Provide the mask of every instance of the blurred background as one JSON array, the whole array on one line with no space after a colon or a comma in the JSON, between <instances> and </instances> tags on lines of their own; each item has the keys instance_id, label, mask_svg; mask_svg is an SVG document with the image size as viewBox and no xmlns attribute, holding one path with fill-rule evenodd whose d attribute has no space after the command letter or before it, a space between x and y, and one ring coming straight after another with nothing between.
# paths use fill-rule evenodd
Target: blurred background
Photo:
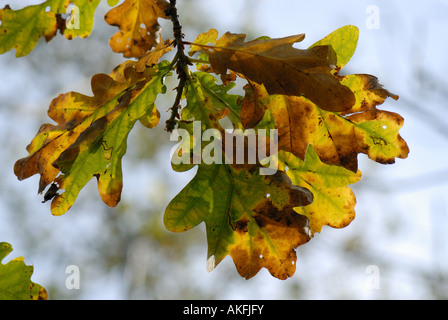
<instances>
[{"instance_id":1,"label":"blurred background","mask_svg":"<svg viewBox=\"0 0 448 320\"><path fill-rule=\"evenodd\" d=\"M40 124L49 122L46 112L51 100L62 92L77 91L90 96L90 78L97 73L108 73L125 58L109 49L108 40L117 30L104 22L103 16L110 8L104 0L98 8L93 33L89 38L69 41L59 36L47 44L43 40L27 57L15 58L14 51L0 55L0 241L10 242L15 250L2 262L24 255L26 263L34 265L33 281L48 289L50 299L448 299L448 82L446 78L448 43L448 1L427 1L331 0L296 1L290 0L178 0L178 8L186 39L192 42L199 33L215 28L222 34L227 31L248 34L247 40L263 35L276 38L305 32L307 38L296 47L305 48L343 25L352 24L358 26L360 33L357 51L342 73L367 73L377 76L386 89L401 96L397 102L390 98L378 108L399 113L406 120L400 133L410 147L409 157L392 165L378 165L360 154L358 163L364 178L352 187L357 197L356 219L344 229L323 228L307 245L298 248L297 270L292 278L282 281L274 278L264 269L254 278L246 281L239 276L229 256L210 273L206 271L206 238L203 224L180 235L165 230L162 222L164 210L169 200L187 184L196 172L174 173L170 166L169 152L173 144L162 127L174 97L171 89L177 84L168 80L168 93L158 98L156 105L163 117L158 128L149 130L137 123L128 140L128 151L123 160L124 188L121 203L115 208L108 208L99 198L95 178L83 189L74 206L62 217L51 216L49 203L41 204L42 196L37 196L38 176L19 182L13 173L14 161L27 155L25 148L37 132ZM80 289L68 289L66 268L71 265L79 266ZM0 1L0 8L8 4L14 9L42 1ZM171 24L161 20L163 39L171 38Z\"/></svg>"}]
</instances>

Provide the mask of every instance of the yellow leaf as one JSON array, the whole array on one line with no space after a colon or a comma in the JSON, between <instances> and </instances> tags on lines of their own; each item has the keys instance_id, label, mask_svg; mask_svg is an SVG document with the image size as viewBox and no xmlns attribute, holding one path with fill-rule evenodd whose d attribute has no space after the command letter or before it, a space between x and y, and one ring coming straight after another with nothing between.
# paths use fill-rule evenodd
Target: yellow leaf
<instances>
[{"instance_id":1,"label":"yellow leaf","mask_svg":"<svg viewBox=\"0 0 448 320\"><path fill-rule=\"evenodd\" d=\"M313 194L314 198L313 203L307 206L294 208L295 211L307 217L309 221L309 226L311 233L320 232L322 227L326 225L335 228L342 228L348 225L355 217L355 209L356 199L354 193L348 186L357 182L361 179L361 173L359 170L355 173L342 167L327 165L320 161L312 145L309 144L304 161L287 152L280 151L278 155L279 165L279 170L285 170L294 184L309 189Z\"/></svg>"},{"instance_id":2,"label":"yellow leaf","mask_svg":"<svg viewBox=\"0 0 448 320\"><path fill-rule=\"evenodd\" d=\"M292 153L303 160L309 143L313 145L321 160L327 164L339 165L356 172L358 164L356 156L360 153L367 154L371 159L380 163L394 163L395 158L406 158L409 152L409 148L398 132L403 124L403 119L399 114L376 109L377 105L383 102L391 93L381 87L377 82L375 77L367 75L351 75L343 77L343 81L355 92L356 102L352 109L340 113L325 111L311 101L303 97L298 97L279 95L270 96L268 107L278 127L279 141L279 148Z\"/></svg>"}]
</instances>

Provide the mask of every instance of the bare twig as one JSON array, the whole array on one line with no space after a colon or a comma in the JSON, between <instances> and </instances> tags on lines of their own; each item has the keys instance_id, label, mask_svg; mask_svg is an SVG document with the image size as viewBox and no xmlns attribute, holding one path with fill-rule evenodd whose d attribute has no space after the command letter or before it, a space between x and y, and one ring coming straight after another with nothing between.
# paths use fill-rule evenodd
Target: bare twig
<instances>
[{"instance_id":1,"label":"bare twig","mask_svg":"<svg viewBox=\"0 0 448 320\"><path fill-rule=\"evenodd\" d=\"M171 114L170 118L166 122L166 128L165 128L168 132L172 132L177 124L177 120L175 120L179 118L179 109L181 108L180 101L182 97L182 93L186 82L188 78L188 65L190 64L189 60L185 54L184 49L182 27L179 22L176 5L176 0L170 0L170 7L166 11L166 15L170 17L173 24L173 31L175 44L173 45L177 46L177 56L176 71L178 75L179 83L177 89L177 94L173 105L171 108Z\"/></svg>"}]
</instances>

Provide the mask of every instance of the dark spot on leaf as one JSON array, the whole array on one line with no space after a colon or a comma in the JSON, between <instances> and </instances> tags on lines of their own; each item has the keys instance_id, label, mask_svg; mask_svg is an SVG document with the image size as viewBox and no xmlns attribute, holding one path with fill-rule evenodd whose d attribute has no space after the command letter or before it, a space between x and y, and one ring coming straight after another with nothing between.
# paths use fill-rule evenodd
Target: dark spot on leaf
<instances>
[{"instance_id":1,"label":"dark spot on leaf","mask_svg":"<svg viewBox=\"0 0 448 320\"><path fill-rule=\"evenodd\" d=\"M41 202L44 203L50 200L56 196L58 195L57 192L59 189L58 185L54 183L52 183L50 187L47 191L44 196L44 200Z\"/></svg>"},{"instance_id":2,"label":"dark spot on leaf","mask_svg":"<svg viewBox=\"0 0 448 320\"><path fill-rule=\"evenodd\" d=\"M384 139L375 137L372 137L372 140L375 145L379 145L383 147L387 145L387 143Z\"/></svg>"},{"instance_id":3,"label":"dark spot on leaf","mask_svg":"<svg viewBox=\"0 0 448 320\"><path fill-rule=\"evenodd\" d=\"M346 156L344 156L340 158L340 161L341 165L345 167L346 166L350 163L350 159Z\"/></svg>"},{"instance_id":4,"label":"dark spot on leaf","mask_svg":"<svg viewBox=\"0 0 448 320\"><path fill-rule=\"evenodd\" d=\"M248 220L246 219L242 219L236 222L236 230L241 232L246 233L248 230Z\"/></svg>"},{"instance_id":5,"label":"dark spot on leaf","mask_svg":"<svg viewBox=\"0 0 448 320\"><path fill-rule=\"evenodd\" d=\"M264 219L262 219L262 217L258 215L254 215L253 217L255 221L260 228L264 228L265 224L266 224Z\"/></svg>"},{"instance_id":6,"label":"dark spot on leaf","mask_svg":"<svg viewBox=\"0 0 448 320\"><path fill-rule=\"evenodd\" d=\"M341 66L338 66L334 68L335 74L338 75L341 69Z\"/></svg>"}]
</instances>

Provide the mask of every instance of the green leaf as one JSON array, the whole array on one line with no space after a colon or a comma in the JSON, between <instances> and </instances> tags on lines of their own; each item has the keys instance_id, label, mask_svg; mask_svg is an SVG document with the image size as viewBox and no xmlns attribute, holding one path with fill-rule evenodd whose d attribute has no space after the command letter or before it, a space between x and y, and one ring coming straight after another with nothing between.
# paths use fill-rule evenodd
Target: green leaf
<instances>
[{"instance_id":1,"label":"green leaf","mask_svg":"<svg viewBox=\"0 0 448 320\"><path fill-rule=\"evenodd\" d=\"M59 28L67 39L71 39L77 36L86 37L90 34L93 26L94 13L100 1L101 0L48 0L40 4L27 6L18 10L12 10L7 6L0 10L0 54L4 53L14 48L16 49L16 57L21 57L30 53L34 48L42 36L48 43L56 34ZM69 4L73 4L75 9L73 17L69 16L73 21L72 25L61 16L66 14L67 8Z\"/></svg>"},{"instance_id":2,"label":"green leaf","mask_svg":"<svg viewBox=\"0 0 448 320\"><path fill-rule=\"evenodd\" d=\"M110 75L99 74L92 77L92 89L94 96L90 97L74 92L61 95L53 100L48 113L58 124L54 125L44 124L28 148L30 155L16 162L14 170L20 180L40 172L39 193L49 184L53 183L57 186L56 190L50 188L45 200L53 198L51 208L53 215L63 215L74 203L80 191L91 178L97 177L99 193L104 202L111 207L117 205L121 197L122 179L121 160L126 151L128 134L138 120L150 127L154 127L158 120L159 114L154 105L157 94L166 92L162 79L171 69L169 62L165 61L141 72L135 71L135 62L127 61L115 69ZM56 192L63 189L61 195Z\"/></svg>"},{"instance_id":3,"label":"green leaf","mask_svg":"<svg viewBox=\"0 0 448 320\"><path fill-rule=\"evenodd\" d=\"M350 25L346 25L334 31L322 39L313 44L310 48L318 46L327 45L331 45L336 54L337 58L337 62L335 68L338 70L342 69L349 61L353 55L356 49L359 35L359 30L356 26Z\"/></svg>"},{"instance_id":4,"label":"green leaf","mask_svg":"<svg viewBox=\"0 0 448 320\"><path fill-rule=\"evenodd\" d=\"M292 276L295 270L296 247L307 242L309 238L305 228L306 219L295 212L292 208L309 204L312 200L312 195L308 190L293 185L284 173L279 171L274 175L262 175L225 164L201 164L194 178L167 206L164 217L164 222L167 229L176 232L187 231L202 222L206 225L208 247L207 266L209 271L219 264L227 255L231 256L240 275L246 278L252 278L264 266L273 276L282 279Z\"/></svg>"},{"instance_id":5,"label":"green leaf","mask_svg":"<svg viewBox=\"0 0 448 320\"><path fill-rule=\"evenodd\" d=\"M172 162L173 169L179 172L185 171L192 168L194 154L200 157L203 149L203 142L194 140L196 138L200 140L205 130L210 129L215 129L222 134L224 132L220 122L223 118L228 117L232 122L235 128L242 128L240 120L240 113L242 96L227 93L234 87L234 82L227 85L218 85L215 77L210 74L199 71L192 74L186 83L184 94L186 101L186 106L182 109L181 116L182 121L179 124L178 128L187 132L191 139L188 141L184 139L175 152L179 159L184 158L189 158L189 163L176 161ZM195 125L190 123L195 121L199 128L194 132ZM194 147L200 144L200 146Z\"/></svg>"},{"instance_id":6,"label":"green leaf","mask_svg":"<svg viewBox=\"0 0 448 320\"><path fill-rule=\"evenodd\" d=\"M55 197L52 203L52 213L58 215L66 212L74 202L79 192L92 177L97 177L99 192L104 202L110 206L116 206L120 199L122 187L122 179L121 160L127 149L127 136L137 120L149 113L155 108L154 103L158 94L166 91L161 79L166 72L165 69L154 76L150 81L140 88L136 87L122 96L119 100L119 104L108 114L94 121L79 137L76 142L64 151L53 164L64 174L56 179L61 189L65 190L62 194Z\"/></svg>"},{"instance_id":7,"label":"green leaf","mask_svg":"<svg viewBox=\"0 0 448 320\"><path fill-rule=\"evenodd\" d=\"M242 99L240 96L228 93L236 84L232 82L227 85L218 85L216 78L209 73L198 71L191 75L186 85L185 94L187 101L187 105L182 111L182 119L192 121L200 121L208 128L213 128L217 129L222 128L218 121L228 115L234 124L238 126Z\"/></svg>"},{"instance_id":8,"label":"green leaf","mask_svg":"<svg viewBox=\"0 0 448 320\"><path fill-rule=\"evenodd\" d=\"M10 261L6 264L0 263L0 300L46 300L48 296L45 288L31 281L31 277L33 273L33 266L27 266L24 262L24 260L22 257L16 258ZM12 247L9 243L1 242L0 245L0 262L12 251Z\"/></svg>"}]
</instances>

